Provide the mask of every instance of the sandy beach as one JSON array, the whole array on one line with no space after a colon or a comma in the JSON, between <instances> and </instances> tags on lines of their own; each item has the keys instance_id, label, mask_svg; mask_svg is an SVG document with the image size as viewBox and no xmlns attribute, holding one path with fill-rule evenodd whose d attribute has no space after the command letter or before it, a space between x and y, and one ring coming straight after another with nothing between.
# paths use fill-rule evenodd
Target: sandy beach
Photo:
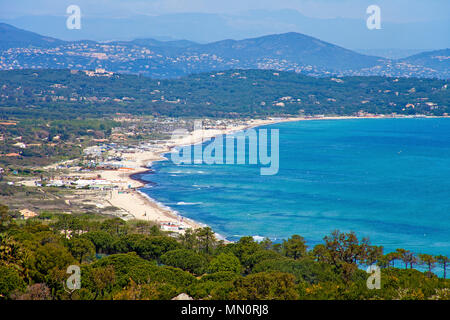
<instances>
[{"instance_id":1,"label":"sandy beach","mask_svg":"<svg viewBox=\"0 0 450 320\"><path fill-rule=\"evenodd\" d=\"M136 219L151 221L155 222L172 231L177 231L177 225L180 232L182 232L186 229L203 227L204 225L180 216L174 211L162 205L138 190L146 185L134 176L150 170L152 162L164 160L163 154L170 152L174 147L201 143L204 139L208 139L222 134L224 135L255 127L282 122L305 120L305 118L282 118L284 119L250 120L245 124L224 129L207 129L195 130L183 137L169 140L156 146L154 151L148 151L126 154L124 155L124 159L121 163L124 168L117 170L97 170L95 173L101 176L101 178L117 185L122 185L121 190L114 190L108 193L106 201L111 205L127 212L132 217Z\"/></svg>"}]
</instances>

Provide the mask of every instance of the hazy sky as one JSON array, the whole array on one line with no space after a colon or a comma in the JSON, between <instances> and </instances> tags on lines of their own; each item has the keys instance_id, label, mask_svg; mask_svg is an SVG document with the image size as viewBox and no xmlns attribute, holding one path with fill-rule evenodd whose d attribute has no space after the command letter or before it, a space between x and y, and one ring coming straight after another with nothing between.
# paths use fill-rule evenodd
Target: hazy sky
<instances>
[{"instance_id":1,"label":"hazy sky","mask_svg":"<svg viewBox=\"0 0 450 320\"><path fill-rule=\"evenodd\" d=\"M333 18L340 17L360 19L365 19L367 7L372 4L380 5L384 21L396 22L400 23L405 22L439 20L447 19L450 11L450 0L0 0L0 18L6 19L29 15L65 15L65 11L68 5L73 4L79 5L84 16L120 17L129 16L137 14L152 15L187 12L218 13L236 13L251 10L269 10L294 9L309 17L324 18Z\"/></svg>"}]
</instances>

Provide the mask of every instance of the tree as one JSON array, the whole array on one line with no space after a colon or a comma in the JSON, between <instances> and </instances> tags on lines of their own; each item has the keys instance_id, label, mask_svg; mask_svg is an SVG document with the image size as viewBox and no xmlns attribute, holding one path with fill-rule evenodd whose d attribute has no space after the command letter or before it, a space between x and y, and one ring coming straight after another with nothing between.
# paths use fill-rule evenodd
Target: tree
<instances>
[{"instance_id":1,"label":"tree","mask_svg":"<svg viewBox=\"0 0 450 320\"><path fill-rule=\"evenodd\" d=\"M273 249L273 242L268 238L264 238L263 240L259 242L259 245L265 250L269 250Z\"/></svg>"},{"instance_id":2,"label":"tree","mask_svg":"<svg viewBox=\"0 0 450 320\"><path fill-rule=\"evenodd\" d=\"M95 293L94 300L98 297L103 297L108 290L109 292L114 285L115 281L115 274L114 267L111 265L105 267L93 268L88 275L90 280L92 281L93 288L92 288Z\"/></svg>"},{"instance_id":3,"label":"tree","mask_svg":"<svg viewBox=\"0 0 450 320\"><path fill-rule=\"evenodd\" d=\"M154 222L138 220L132 220L128 223L131 224L132 231L135 232L139 234L154 235L162 235L161 231L158 226L154 224Z\"/></svg>"},{"instance_id":4,"label":"tree","mask_svg":"<svg viewBox=\"0 0 450 320\"><path fill-rule=\"evenodd\" d=\"M44 277L49 274L49 271L55 268L58 269L66 269L70 264L74 262L74 259L66 247L56 243L47 243L39 247L36 251L35 263L35 267L38 272L38 280L43 280Z\"/></svg>"},{"instance_id":5,"label":"tree","mask_svg":"<svg viewBox=\"0 0 450 320\"><path fill-rule=\"evenodd\" d=\"M274 251L270 250L260 250L250 255L246 255L244 260L241 262L246 268L246 273L252 273L255 266L256 265L263 261L268 260L284 260L287 258Z\"/></svg>"},{"instance_id":6,"label":"tree","mask_svg":"<svg viewBox=\"0 0 450 320\"><path fill-rule=\"evenodd\" d=\"M105 231L113 235L117 235L118 236L127 234L128 228L128 227L125 221L119 218L112 218L114 219L109 219L104 221L101 225L101 230Z\"/></svg>"},{"instance_id":7,"label":"tree","mask_svg":"<svg viewBox=\"0 0 450 320\"><path fill-rule=\"evenodd\" d=\"M82 229L80 219L69 214L59 214L57 220L53 225L52 223L52 227L58 231L60 231L67 237L74 234Z\"/></svg>"},{"instance_id":8,"label":"tree","mask_svg":"<svg viewBox=\"0 0 450 320\"><path fill-rule=\"evenodd\" d=\"M432 255L426 254L419 254L419 260L420 264L425 265L428 267L428 271L431 273L433 268L435 267L436 259Z\"/></svg>"},{"instance_id":9,"label":"tree","mask_svg":"<svg viewBox=\"0 0 450 320\"><path fill-rule=\"evenodd\" d=\"M8 236L4 236L0 235L0 264L8 266L13 268L17 270L24 276L28 275L27 265L29 254L22 244L12 238Z\"/></svg>"},{"instance_id":10,"label":"tree","mask_svg":"<svg viewBox=\"0 0 450 320\"><path fill-rule=\"evenodd\" d=\"M368 238L363 238L360 242L354 232L346 233L342 233L336 230L329 236L324 237L325 243L325 247L319 247L316 252L322 254L324 258L332 259L329 261L337 266L343 262L351 264L364 263L373 263L379 258L382 252L382 247L370 246ZM323 250L328 252L324 254Z\"/></svg>"},{"instance_id":11,"label":"tree","mask_svg":"<svg viewBox=\"0 0 450 320\"><path fill-rule=\"evenodd\" d=\"M95 256L95 252L96 252L94 244L89 240L85 238L79 237L72 237L68 242L68 247L70 252L75 259L77 259L80 264L84 261L89 259L93 259Z\"/></svg>"},{"instance_id":12,"label":"tree","mask_svg":"<svg viewBox=\"0 0 450 320\"><path fill-rule=\"evenodd\" d=\"M385 259L388 264L392 263L392 267L395 267L395 261L401 259L400 254L397 252L390 252L384 256L384 261Z\"/></svg>"},{"instance_id":13,"label":"tree","mask_svg":"<svg viewBox=\"0 0 450 320\"><path fill-rule=\"evenodd\" d=\"M179 293L178 289L174 286L169 284L153 282L144 284L138 284L132 280L131 280L129 285L113 296L114 300L170 300Z\"/></svg>"},{"instance_id":14,"label":"tree","mask_svg":"<svg viewBox=\"0 0 450 320\"><path fill-rule=\"evenodd\" d=\"M306 255L307 246L305 242L304 238L298 235L293 235L293 236L286 241L286 240L283 241L282 248L282 252L285 256L293 258L295 260L300 258Z\"/></svg>"},{"instance_id":15,"label":"tree","mask_svg":"<svg viewBox=\"0 0 450 320\"><path fill-rule=\"evenodd\" d=\"M400 248L395 250L395 252L398 258L403 261L404 265L406 270L410 264L412 270L413 266L417 261L416 257L413 255L415 254L410 251L405 249Z\"/></svg>"},{"instance_id":16,"label":"tree","mask_svg":"<svg viewBox=\"0 0 450 320\"><path fill-rule=\"evenodd\" d=\"M230 294L230 299L249 300L293 300L298 298L295 281L295 277L291 274L279 272L260 272L262 273L253 274L245 277L241 277L233 282L234 289Z\"/></svg>"},{"instance_id":17,"label":"tree","mask_svg":"<svg viewBox=\"0 0 450 320\"><path fill-rule=\"evenodd\" d=\"M408 265L405 261L405 255L407 251L406 249L398 248L397 248L395 252L391 254L392 256L398 258L396 259L402 260L405 266L405 269L407 269Z\"/></svg>"},{"instance_id":18,"label":"tree","mask_svg":"<svg viewBox=\"0 0 450 320\"><path fill-rule=\"evenodd\" d=\"M9 298L10 294L17 290L23 290L25 287L25 283L19 273L16 269L12 267L4 266L0 265L0 300Z\"/></svg>"},{"instance_id":19,"label":"tree","mask_svg":"<svg viewBox=\"0 0 450 320\"><path fill-rule=\"evenodd\" d=\"M239 259L241 263L244 268L244 273L250 273L254 263L253 259L253 255L263 250L258 243L254 241L253 237L242 237L237 243L231 244L226 247L229 250Z\"/></svg>"},{"instance_id":20,"label":"tree","mask_svg":"<svg viewBox=\"0 0 450 320\"><path fill-rule=\"evenodd\" d=\"M176 240L170 237L162 236L145 236L134 243L133 251L134 251L140 256L145 259L155 259L157 260L165 253L172 250L179 249L181 246ZM135 236L141 236L139 235L132 235Z\"/></svg>"},{"instance_id":21,"label":"tree","mask_svg":"<svg viewBox=\"0 0 450 320\"><path fill-rule=\"evenodd\" d=\"M10 222L12 218L10 214L9 215L9 210L8 206L2 205L0 203L0 232L1 232L6 229L6 225Z\"/></svg>"},{"instance_id":22,"label":"tree","mask_svg":"<svg viewBox=\"0 0 450 320\"><path fill-rule=\"evenodd\" d=\"M406 257L408 262L409 262L410 266L410 267L412 270L414 266L418 261L418 260L414 253L410 252L411 253L408 253Z\"/></svg>"},{"instance_id":23,"label":"tree","mask_svg":"<svg viewBox=\"0 0 450 320\"><path fill-rule=\"evenodd\" d=\"M329 251L327 249L324 244L317 244L313 249L311 255L319 262L324 262L326 263L332 260L331 255Z\"/></svg>"},{"instance_id":24,"label":"tree","mask_svg":"<svg viewBox=\"0 0 450 320\"><path fill-rule=\"evenodd\" d=\"M207 259L203 256L193 251L188 250L184 249L180 249L167 252L161 256L161 261L163 264L179 268L186 271L199 275L203 273L207 264Z\"/></svg>"},{"instance_id":25,"label":"tree","mask_svg":"<svg viewBox=\"0 0 450 320\"><path fill-rule=\"evenodd\" d=\"M365 249L366 251L365 259L363 262L367 265L371 265L377 262L383 262L383 256L384 258L383 251L383 247L381 246L374 246L366 245Z\"/></svg>"},{"instance_id":26,"label":"tree","mask_svg":"<svg viewBox=\"0 0 450 320\"><path fill-rule=\"evenodd\" d=\"M42 283L36 283L38 284L34 284L27 287L25 293L20 294L16 293L14 294L12 298L16 300L51 300L52 298L51 294L50 289L46 284Z\"/></svg>"},{"instance_id":27,"label":"tree","mask_svg":"<svg viewBox=\"0 0 450 320\"><path fill-rule=\"evenodd\" d=\"M230 253L222 253L217 256L211 261L208 269L209 273L212 273L224 271L228 271L236 273L240 273L242 269L241 265L238 258L234 255Z\"/></svg>"},{"instance_id":28,"label":"tree","mask_svg":"<svg viewBox=\"0 0 450 320\"><path fill-rule=\"evenodd\" d=\"M447 256L441 255L439 255L435 257L436 261L441 265L442 265L444 273L444 279L446 279L446 272L447 266L450 262L450 260Z\"/></svg>"},{"instance_id":29,"label":"tree","mask_svg":"<svg viewBox=\"0 0 450 320\"><path fill-rule=\"evenodd\" d=\"M187 248L193 250L197 249L197 237L196 232L193 231L193 229L187 229L184 234L180 237L182 245Z\"/></svg>"},{"instance_id":30,"label":"tree","mask_svg":"<svg viewBox=\"0 0 450 320\"><path fill-rule=\"evenodd\" d=\"M82 274L88 275L82 277L87 280L83 282L90 287L95 287L94 281L90 275L93 269L112 267L114 271L114 281L116 286L120 288L126 286L129 282L130 278L133 278L136 282L138 278L148 279L148 270L156 266L155 264L140 257L134 252L123 254L113 254L97 260L88 267L86 273L83 269Z\"/></svg>"},{"instance_id":31,"label":"tree","mask_svg":"<svg viewBox=\"0 0 450 320\"><path fill-rule=\"evenodd\" d=\"M324 247L318 247L315 254L320 256L325 262L333 265L342 272L345 281L349 281L354 272L357 270L358 263L373 263L380 255L381 249L370 245L368 238L363 238L361 242L357 239L355 232L345 233L341 233L340 231L336 230L329 236L324 237L325 243Z\"/></svg>"},{"instance_id":32,"label":"tree","mask_svg":"<svg viewBox=\"0 0 450 320\"><path fill-rule=\"evenodd\" d=\"M94 245L97 253L114 253L114 243L115 239L112 235L105 231L92 231L82 235L82 237L89 239Z\"/></svg>"},{"instance_id":33,"label":"tree","mask_svg":"<svg viewBox=\"0 0 450 320\"><path fill-rule=\"evenodd\" d=\"M355 264L359 261L366 259L366 253L364 250L364 246L359 244L359 242L354 232L346 233L342 233L336 230L329 236L324 237L325 243L325 248L328 252L333 264L338 266L344 262L346 263Z\"/></svg>"},{"instance_id":34,"label":"tree","mask_svg":"<svg viewBox=\"0 0 450 320\"><path fill-rule=\"evenodd\" d=\"M213 231L210 227L207 227L196 230L196 234L198 242L198 247L200 251L202 251L207 254L210 254L212 249L215 247L216 243L216 239Z\"/></svg>"},{"instance_id":35,"label":"tree","mask_svg":"<svg viewBox=\"0 0 450 320\"><path fill-rule=\"evenodd\" d=\"M314 261L310 256L296 260L287 258L277 259L270 259L258 262L253 269L253 273L276 271L293 274L298 282L316 283L320 282L335 281L339 279L335 271L331 265Z\"/></svg>"}]
</instances>

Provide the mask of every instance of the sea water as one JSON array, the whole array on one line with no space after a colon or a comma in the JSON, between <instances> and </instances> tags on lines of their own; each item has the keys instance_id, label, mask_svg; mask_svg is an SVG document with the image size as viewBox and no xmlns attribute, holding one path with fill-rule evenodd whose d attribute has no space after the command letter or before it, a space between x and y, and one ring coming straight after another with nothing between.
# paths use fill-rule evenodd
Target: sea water
<instances>
[{"instance_id":1,"label":"sea water","mask_svg":"<svg viewBox=\"0 0 450 320\"><path fill-rule=\"evenodd\" d=\"M243 236L267 237L277 242L296 233L304 237L310 247L322 242L323 237L335 230L356 232L358 238L369 237L372 244L385 246L385 252L403 248L419 253L450 255L450 118L416 118L412 119L361 119L305 121L282 123L261 127L267 129L279 129L279 173L272 176L261 176L259 165L211 165L203 164L177 165L169 160L154 163L155 174L144 175L143 179L154 182L151 187L141 190L151 197L177 211L182 215L212 227L214 231L231 240L236 240Z\"/></svg>"}]
</instances>

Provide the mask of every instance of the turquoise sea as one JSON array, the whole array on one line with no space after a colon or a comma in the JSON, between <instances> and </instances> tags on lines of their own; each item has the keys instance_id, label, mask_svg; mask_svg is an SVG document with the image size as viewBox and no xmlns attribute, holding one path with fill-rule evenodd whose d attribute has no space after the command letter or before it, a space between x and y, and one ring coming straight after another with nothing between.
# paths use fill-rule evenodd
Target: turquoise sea
<instances>
[{"instance_id":1,"label":"turquoise sea","mask_svg":"<svg viewBox=\"0 0 450 320\"><path fill-rule=\"evenodd\" d=\"M275 124L259 128L279 129L280 167L277 175L261 177L259 165L210 165L204 164L176 165L169 160L154 163L155 174L146 174L143 179L153 183L142 190L151 197L175 210L184 216L211 226L216 232L230 240L235 240L243 236L267 237L275 241L297 234L302 235L311 247L322 241L323 237L336 229L343 231L355 231L359 237L369 237L372 244L384 246L387 252L401 247L417 253L442 254L450 255L450 119L437 118L433 119L416 118L412 119L367 119L306 121Z\"/></svg>"}]
</instances>

